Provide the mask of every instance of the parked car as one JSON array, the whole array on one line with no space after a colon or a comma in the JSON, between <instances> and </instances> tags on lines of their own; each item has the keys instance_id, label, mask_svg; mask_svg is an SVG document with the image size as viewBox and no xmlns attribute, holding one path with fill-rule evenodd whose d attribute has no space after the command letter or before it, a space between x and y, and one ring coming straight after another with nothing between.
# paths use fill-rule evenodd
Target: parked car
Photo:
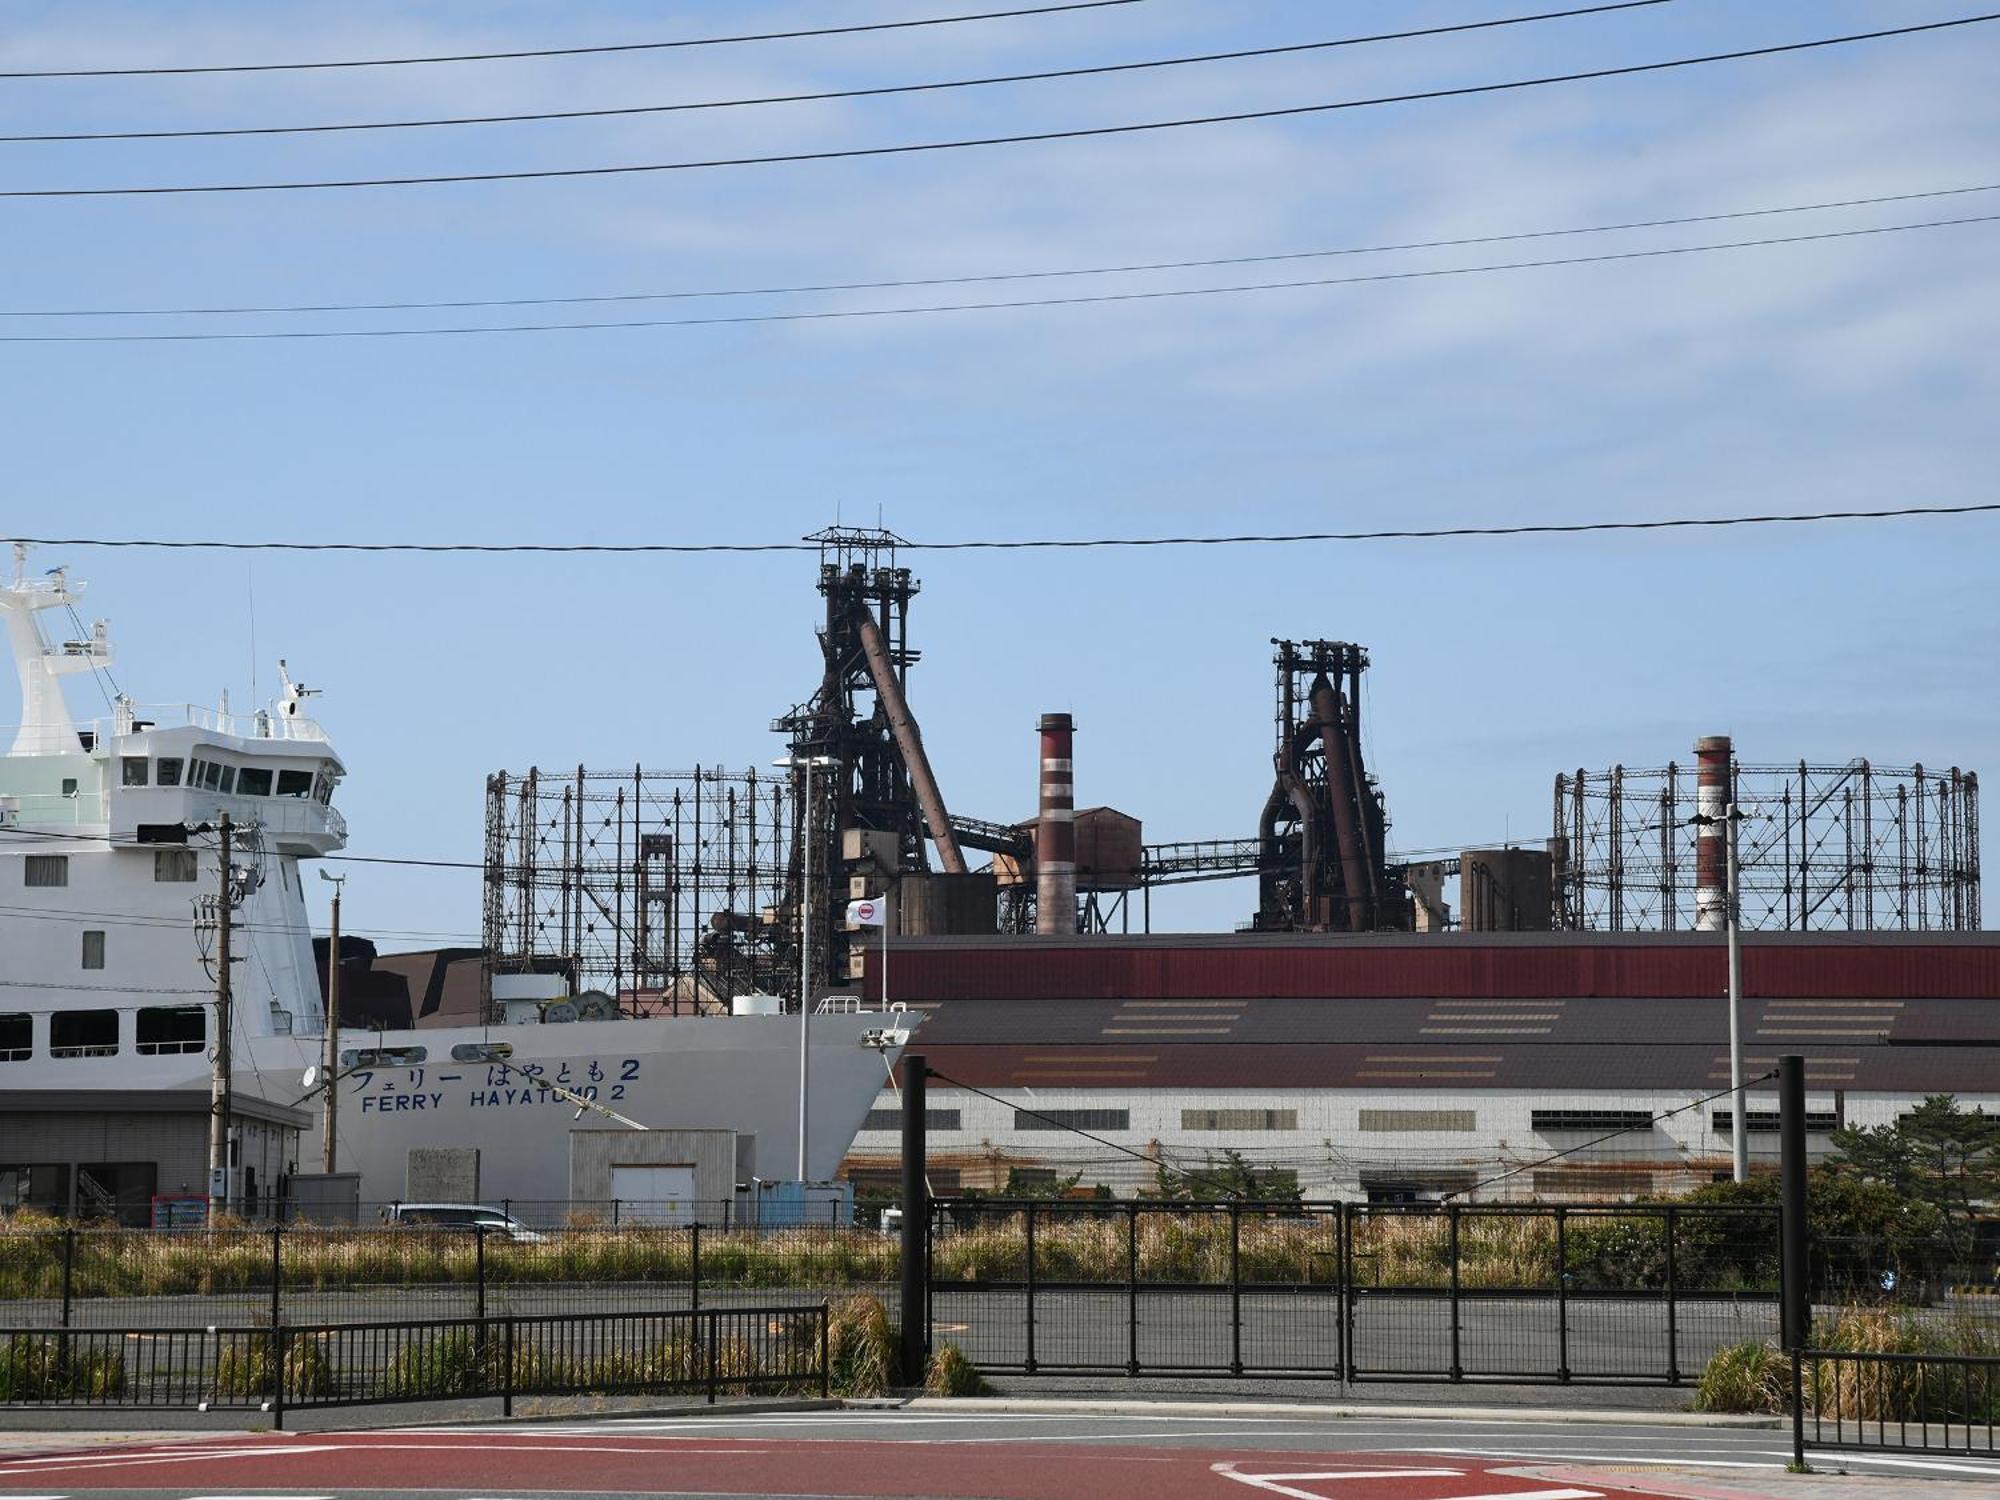
<instances>
[{"instance_id":1,"label":"parked car","mask_svg":"<svg viewBox=\"0 0 2000 1500\"><path fill-rule=\"evenodd\" d=\"M488 1206L463 1203L409 1203L390 1205L384 1212L384 1218L391 1226L482 1230L521 1243L543 1243L547 1237L533 1230L503 1210Z\"/></svg>"}]
</instances>

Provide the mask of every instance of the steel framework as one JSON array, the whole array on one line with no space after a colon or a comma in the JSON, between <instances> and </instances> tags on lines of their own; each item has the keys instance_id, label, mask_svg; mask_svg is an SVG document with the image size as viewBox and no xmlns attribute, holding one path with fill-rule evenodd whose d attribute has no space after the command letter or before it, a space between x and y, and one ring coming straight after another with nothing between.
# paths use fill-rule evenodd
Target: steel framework
<instances>
[{"instance_id":1,"label":"steel framework","mask_svg":"<svg viewBox=\"0 0 2000 1500\"><path fill-rule=\"evenodd\" d=\"M1740 810L1741 919L1747 929L1970 930L1980 927L1977 777L1969 771L1879 766L1858 759L1845 764L1753 766L1731 761L1735 803ZM1557 774L1553 802L1557 862L1555 926L1572 930L1637 931L1694 928L1696 779L1693 767L1670 763L1666 767Z\"/></svg>"},{"instance_id":2,"label":"steel framework","mask_svg":"<svg viewBox=\"0 0 2000 1500\"><path fill-rule=\"evenodd\" d=\"M493 972L563 972L578 989L602 989L617 997L625 1014L717 1008L746 991L795 996L797 981L793 932L776 916L786 897L793 822L789 785L783 776L721 769L592 771L580 766L573 772L497 773L487 778L483 937Z\"/></svg>"}]
</instances>

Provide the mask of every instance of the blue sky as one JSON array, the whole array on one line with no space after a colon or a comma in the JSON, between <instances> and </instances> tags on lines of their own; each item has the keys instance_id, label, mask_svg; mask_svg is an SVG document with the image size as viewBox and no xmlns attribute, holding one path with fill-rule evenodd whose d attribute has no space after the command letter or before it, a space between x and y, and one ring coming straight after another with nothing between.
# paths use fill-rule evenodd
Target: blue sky
<instances>
[{"instance_id":1,"label":"blue sky","mask_svg":"<svg viewBox=\"0 0 2000 1500\"><path fill-rule=\"evenodd\" d=\"M360 540L789 540L841 516L925 539L1474 524L1980 501L1993 496L2000 225L1389 285L844 323L320 343L7 346L0 359L12 531L82 535ZM1698 734L1732 732L1746 760L1870 758L1989 769L2000 759L1992 518L1600 538L1107 553L921 555L912 699L952 806L998 819L1031 809L1036 715L1077 715L1079 796L1140 814L1152 839L1248 835L1268 785L1271 636L1349 637L1372 648L1370 740L1402 848L1545 834L1557 769L1684 758ZM1637 78L1185 131L897 158L606 179L307 194L6 202L0 273L8 309L590 294L961 274L1287 251L1574 226L2000 182L2000 25ZM762 763L779 749L765 727L816 678L810 558L512 559L119 553L66 553L119 638L119 680L141 701L250 699L252 603L264 693L280 654L310 683L351 769L342 798L357 854L477 858L483 775L502 766ZM10 187L504 170L818 149L1252 109L1600 67L1947 17L1943 3L1686 0L1623 14L1215 66L894 98L595 121L291 139L0 145ZM182 128L598 106L844 88L1266 45L1509 13L1493 5L1150 1L1079 14L774 44L459 66L165 79L19 80L0 86L4 132ZM148 65L576 45L949 13L941 2L831 4L14 4L0 51L6 68ZM475 933L477 876L351 866L349 925L394 933ZM2000 195L1557 242L1571 254L2000 212ZM1223 926L1248 915L1249 891L1203 886L1155 902L1161 924ZM1529 258L1495 247L1339 260L1327 274ZM238 319L232 327L385 327L377 315ZM1210 271L1127 277L1124 290L1263 278ZM748 306L891 307L904 293L857 293ZM6 319L12 332L132 326Z\"/></svg>"}]
</instances>

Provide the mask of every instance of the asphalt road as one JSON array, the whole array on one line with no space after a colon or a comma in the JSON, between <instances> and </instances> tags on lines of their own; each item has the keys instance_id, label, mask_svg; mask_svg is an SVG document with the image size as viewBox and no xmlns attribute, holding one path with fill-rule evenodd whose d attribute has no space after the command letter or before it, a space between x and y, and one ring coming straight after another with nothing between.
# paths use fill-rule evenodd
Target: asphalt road
<instances>
[{"instance_id":1,"label":"asphalt road","mask_svg":"<svg viewBox=\"0 0 2000 1500\"><path fill-rule=\"evenodd\" d=\"M1881 1500L1917 1477L1962 1481L1929 1490L1935 1495L1992 1494L2000 1482L2000 1461L1819 1455L1869 1477L1829 1488L1782 1474L1788 1448L1780 1431L1634 1424L1529 1423L1446 1413L1414 1420L1367 1417L1339 1421L1305 1411L1064 1413L932 1408L778 1412L284 1435L268 1434L120 1445L80 1452L40 1451L0 1459L0 1496L93 1500L99 1495L187 1500L234 1495L330 1500L337 1496L512 1497L603 1495L925 1496L1027 1500L1144 1493L1148 1500L1246 1500L1271 1493L1297 1500L1438 1500L1501 1495L1530 1500L1583 1500L1620 1495L1856 1495Z\"/></svg>"}]
</instances>

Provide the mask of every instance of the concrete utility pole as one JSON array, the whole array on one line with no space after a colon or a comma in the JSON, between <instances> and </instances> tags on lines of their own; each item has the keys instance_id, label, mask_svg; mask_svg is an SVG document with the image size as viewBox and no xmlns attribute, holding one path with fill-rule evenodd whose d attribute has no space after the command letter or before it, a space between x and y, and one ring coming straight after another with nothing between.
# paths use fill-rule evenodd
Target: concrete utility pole
<instances>
[{"instance_id":1,"label":"concrete utility pole","mask_svg":"<svg viewBox=\"0 0 2000 1500\"><path fill-rule=\"evenodd\" d=\"M1748 1134L1741 1021L1741 927L1738 829L1742 813L1732 799L1725 808L1727 950L1730 1060L1732 1094L1733 1180L1740 1184L1748 1179Z\"/></svg>"},{"instance_id":2,"label":"concrete utility pole","mask_svg":"<svg viewBox=\"0 0 2000 1500\"><path fill-rule=\"evenodd\" d=\"M329 1175L336 1171L336 1141L339 1063L338 1037L340 1010L341 971L340 954L341 907L345 878L320 870L320 877L335 885L331 910L323 1065L325 1088L322 1171Z\"/></svg>"},{"instance_id":3,"label":"concrete utility pole","mask_svg":"<svg viewBox=\"0 0 2000 1500\"><path fill-rule=\"evenodd\" d=\"M216 920L216 1035L211 1057L211 1109L209 1142L210 1218L229 1211L231 1205L230 1140L232 1121L231 1077L232 993L231 954L232 926L232 822L225 813L219 822L219 873Z\"/></svg>"}]
</instances>

